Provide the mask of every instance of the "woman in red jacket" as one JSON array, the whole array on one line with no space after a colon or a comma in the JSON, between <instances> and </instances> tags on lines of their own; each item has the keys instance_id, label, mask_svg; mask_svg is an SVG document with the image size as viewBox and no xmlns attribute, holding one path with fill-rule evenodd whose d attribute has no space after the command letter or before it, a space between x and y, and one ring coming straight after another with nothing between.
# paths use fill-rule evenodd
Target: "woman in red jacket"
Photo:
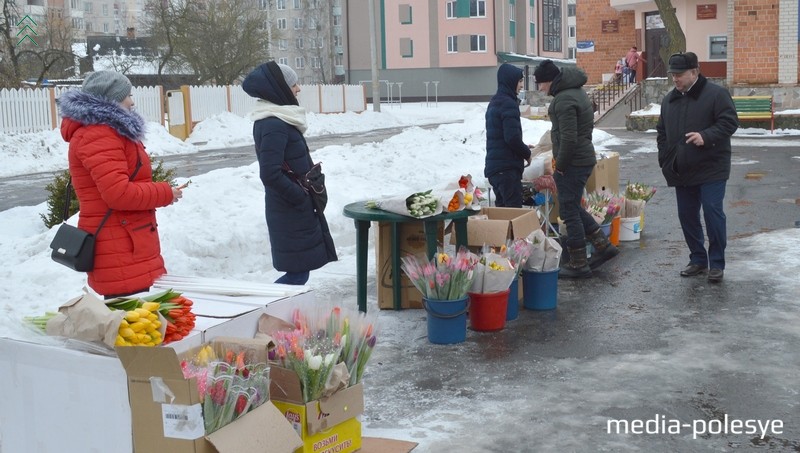
<instances>
[{"instance_id":1,"label":"woman in red jacket","mask_svg":"<svg viewBox=\"0 0 800 453\"><path fill-rule=\"evenodd\" d=\"M61 126L62 137L69 143L69 169L75 191L80 202L80 217L77 227L94 234L110 209L110 214L96 238L94 269L88 273L88 284L94 290L107 298L132 294L149 290L154 280L166 272L161 254L155 212L156 208L172 204L181 197L181 190L170 186L168 182L153 182L150 160L142 144L145 128L144 119L134 111L130 80L122 74L111 71L98 71L87 76L81 90L72 90L61 95L58 101L60 113L63 118Z\"/></svg>"}]
</instances>

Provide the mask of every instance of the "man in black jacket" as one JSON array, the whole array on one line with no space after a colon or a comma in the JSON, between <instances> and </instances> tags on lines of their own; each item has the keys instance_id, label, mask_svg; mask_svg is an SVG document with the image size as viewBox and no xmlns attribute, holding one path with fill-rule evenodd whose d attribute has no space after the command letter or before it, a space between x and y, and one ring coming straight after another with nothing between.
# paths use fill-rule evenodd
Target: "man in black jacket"
<instances>
[{"instance_id":1,"label":"man in black jacket","mask_svg":"<svg viewBox=\"0 0 800 453\"><path fill-rule=\"evenodd\" d=\"M668 70L676 87L665 96L661 106L661 112L657 128L658 161L669 187L675 187L679 219L690 254L689 264L680 272L681 276L688 277L702 274L709 268L708 281L714 283L722 282L725 265L726 229L726 217L723 210L725 190L731 167L731 137L738 127L738 119L733 101L727 90L708 81L700 72L697 56L691 52L674 54L670 57ZM703 228L700 219L701 207L703 212L709 245L706 251Z\"/></svg>"}]
</instances>

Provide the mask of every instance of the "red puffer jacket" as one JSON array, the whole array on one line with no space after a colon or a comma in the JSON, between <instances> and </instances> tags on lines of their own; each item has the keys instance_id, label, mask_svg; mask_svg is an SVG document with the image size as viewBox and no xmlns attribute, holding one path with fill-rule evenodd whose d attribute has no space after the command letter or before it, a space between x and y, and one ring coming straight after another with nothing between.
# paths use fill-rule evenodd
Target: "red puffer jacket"
<instances>
[{"instance_id":1,"label":"red puffer jacket","mask_svg":"<svg viewBox=\"0 0 800 453\"><path fill-rule=\"evenodd\" d=\"M96 239L94 270L88 273L88 285L101 295L122 295L148 289L157 278L166 272L161 254L155 212L155 208L171 204L173 200L172 189L167 182L152 183L151 163L140 140L144 130L144 123L140 116L117 105L81 92L67 92L58 100L63 118L61 129L62 137L69 142L69 168L74 188L80 202L80 215L78 227L91 233L95 232L109 208L112 212ZM139 161L142 166L130 181Z\"/></svg>"}]
</instances>

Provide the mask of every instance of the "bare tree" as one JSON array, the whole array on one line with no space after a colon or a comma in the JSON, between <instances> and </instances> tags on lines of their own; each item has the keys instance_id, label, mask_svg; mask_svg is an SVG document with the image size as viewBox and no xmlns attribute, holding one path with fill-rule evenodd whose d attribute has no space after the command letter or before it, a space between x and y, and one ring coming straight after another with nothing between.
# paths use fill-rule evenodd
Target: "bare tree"
<instances>
[{"instance_id":1,"label":"bare tree","mask_svg":"<svg viewBox=\"0 0 800 453\"><path fill-rule=\"evenodd\" d=\"M0 17L0 51L0 87L18 87L22 80L35 79L38 86L46 78L63 78L66 72L74 63L74 55L71 48L72 38L72 29L70 21L63 17L59 9L46 8L43 22L35 23L24 15L14 0L3 0L2 18ZM25 33L28 38L18 36L19 24L30 26L30 31Z\"/></svg>"},{"instance_id":2,"label":"bare tree","mask_svg":"<svg viewBox=\"0 0 800 453\"><path fill-rule=\"evenodd\" d=\"M176 65L191 68L200 83L210 82L220 84L230 84L269 58L268 47L270 37L264 26L267 17L266 12L255 7L253 0L210 0L188 1L151 0L148 4L148 10L155 13L148 27L163 53L159 71L163 70L167 65Z\"/></svg>"},{"instance_id":3,"label":"bare tree","mask_svg":"<svg viewBox=\"0 0 800 453\"><path fill-rule=\"evenodd\" d=\"M669 37L669 44L660 48L659 55L664 62L668 62L669 56L675 53L686 51L686 38L679 21L676 15L676 11L672 4L671 0L655 0L662 21Z\"/></svg>"},{"instance_id":4,"label":"bare tree","mask_svg":"<svg viewBox=\"0 0 800 453\"><path fill-rule=\"evenodd\" d=\"M317 0L307 0L305 6L305 18L306 24L305 31L302 35L307 43L303 53L308 61L315 80L325 84L333 82L333 43L330 20L332 16L331 12L332 2Z\"/></svg>"}]
</instances>

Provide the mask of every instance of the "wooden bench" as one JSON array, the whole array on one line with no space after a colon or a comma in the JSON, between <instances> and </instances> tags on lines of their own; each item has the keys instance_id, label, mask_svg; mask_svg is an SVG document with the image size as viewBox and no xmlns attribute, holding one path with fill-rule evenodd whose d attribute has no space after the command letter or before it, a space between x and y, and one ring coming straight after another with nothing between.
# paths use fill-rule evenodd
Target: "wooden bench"
<instances>
[{"instance_id":1,"label":"wooden bench","mask_svg":"<svg viewBox=\"0 0 800 453\"><path fill-rule=\"evenodd\" d=\"M773 96L732 96L739 121L770 121L771 134L774 129L774 121Z\"/></svg>"}]
</instances>

